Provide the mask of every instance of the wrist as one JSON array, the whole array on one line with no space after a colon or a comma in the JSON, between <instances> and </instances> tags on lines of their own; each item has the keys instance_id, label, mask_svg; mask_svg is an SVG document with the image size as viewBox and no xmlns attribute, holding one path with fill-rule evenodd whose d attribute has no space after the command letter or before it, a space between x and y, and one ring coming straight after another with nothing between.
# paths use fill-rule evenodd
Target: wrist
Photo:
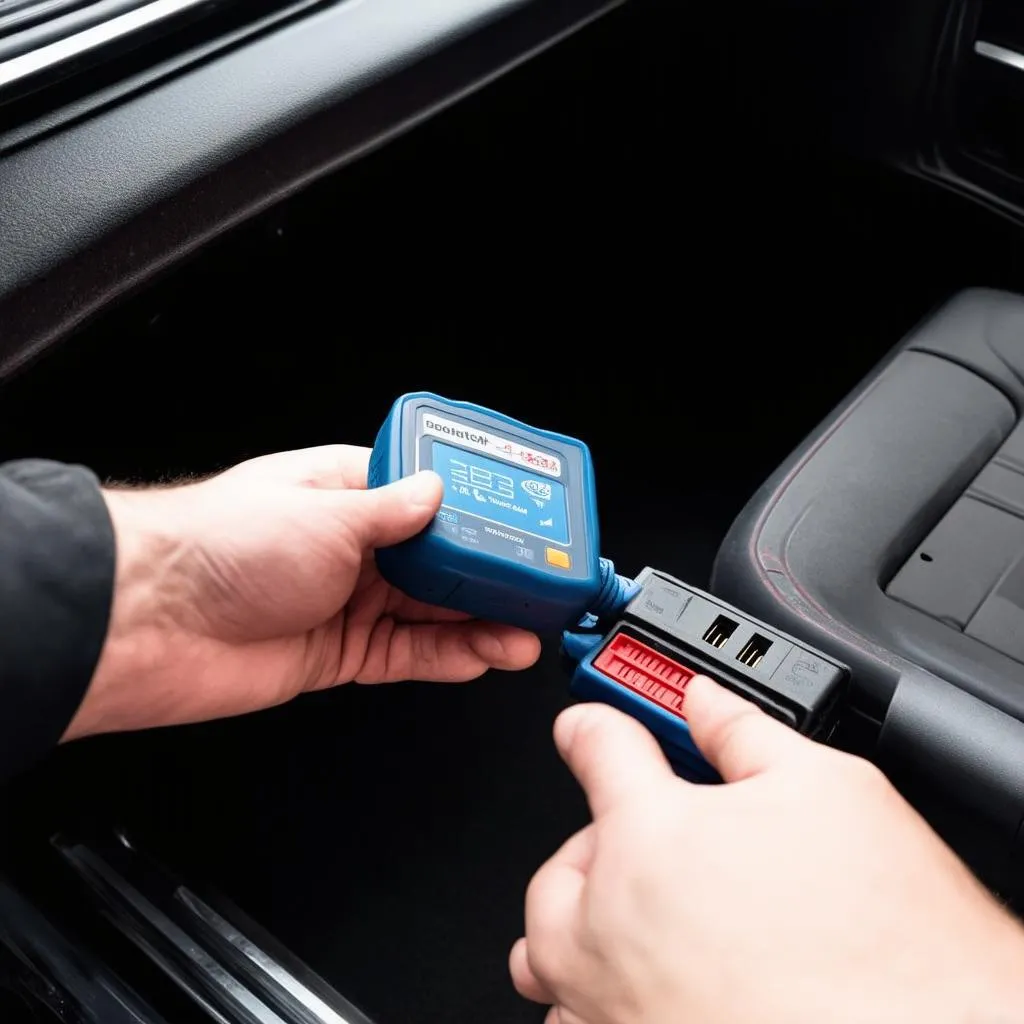
<instances>
[{"instance_id":1,"label":"wrist","mask_svg":"<svg viewBox=\"0 0 1024 1024\"><path fill-rule=\"evenodd\" d=\"M996 912L1000 920L980 940L977 948L983 951L985 962L983 977L978 983L978 1001L969 1001L963 1017L966 1024L1008 1024L1021 1020L1021 1008L1024 1003L1024 930L1018 920L1000 907Z\"/></svg>"},{"instance_id":2,"label":"wrist","mask_svg":"<svg viewBox=\"0 0 1024 1024\"><path fill-rule=\"evenodd\" d=\"M940 927L950 930L947 949L950 955L945 970L937 961L912 990L904 992L905 1019L938 1021L945 1020L959 1024L1014 1024L1021 1019L1021 1007L1024 1003L1024 931L1017 919L996 902L971 876L967 881L969 898L974 905L960 921L967 926L954 932L947 922ZM921 927L926 928L928 923L922 919Z\"/></svg>"},{"instance_id":3,"label":"wrist","mask_svg":"<svg viewBox=\"0 0 1024 1024\"><path fill-rule=\"evenodd\" d=\"M122 731L137 727L137 710L149 701L140 699L139 687L149 686L163 660L168 632L174 629L170 608L174 604L168 591L172 575L166 569L175 562L181 546L160 516L161 495L154 491L104 490L103 494L114 529L116 552L116 568L107 635L89 690L64 736L65 741L105 732Z\"/></svg>"}]
</instances>

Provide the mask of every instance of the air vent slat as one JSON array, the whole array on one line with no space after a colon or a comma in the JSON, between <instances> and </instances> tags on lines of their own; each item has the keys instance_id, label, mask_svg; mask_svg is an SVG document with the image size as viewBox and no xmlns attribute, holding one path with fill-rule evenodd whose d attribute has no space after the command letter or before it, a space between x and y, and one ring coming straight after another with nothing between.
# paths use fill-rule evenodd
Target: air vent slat
<instances>
[{"instance_id":1,"label":"air vent slat","mask_svg":"<svg viewBox=\"0 0 1024 1024\"><path fill-rule=\"evenodd\" d=\"M1016 0L984 0L981 6L976 32L976 39L1019 52L1024 52L1024 6Z\"/></svg>"},{"instance_id":2,"label":"air vent slat","mask_svg":"<svg viewBox=\"0 0 1024 1024\"><path fill-rule=\"evenodd\" d=\"M980 39L975 42L974 51L979 56L1019 71L1024 71L1024 54Z\"/></svg>"},{"instance_id":3,"label":"air vent slat","mask_svg":"<svg viewBox=\"0 0 1024 1024\"><path fill-rule=\"evenodd\" d=\"M966 36L958 69L954 113L958 159L966 159L965 170L969 178L1013 185L1024 184L1024 4L1017 0L981 0L975 9L976 18L964 27Z\"/></svg>"},{"instance_id":4,"label":"air vent slat","mask_svg":"<svg viewBox=\"0 0 1024 1024\"><path fill-rule=\"evenodd\" d=\"M88 55L105 47L129 40L135 35L203 6L209 0L152 0L141 5L131 3L130 9L76 32L58 38L4 60L0 61L0 89L14 85ZM114 5L120 0L108 0Z\"/></svg>"},{"instance_id":5,"label":"air vent slat","mask_svg":"<svg viewBox=\"0 0 1024 1024\"><path fill-rule=\"evenodd\" d=\"M127 12L146 5L147 0L96 0L60 17L51 18L30 28L0 38L0 62L37 50L63 39L67 39L86 30L110 21Z\"/></svg>"},{"instance_id":6,"label":"air vent slat","mask_svg":"<svg viewBox=\"0 0 1024 1024\"><path fill-rule=\"evenodd\" d=\"M0 37L0 154L10 151L41 132L50 131L63 120L80 117L88 111L181 71L193 61L209 59L221 46L232 47L251 34L258 34L322 5L346 0L94 0L32 29ZM24 47L25 39L48 40L30 50ZM4 0L0 0L0 18L9 11Z\"/></svg>"},{"instance_id":7,"label":"air vent slat","mask_svg":"<svg viewBox=\"0 0 1024 1024\"><path fill-rule=\"evenodd\" d=\"M76 9L90 5L95 0L5 0L0 0L0 37L21 30Z\"/></svg>"}]
</instances>

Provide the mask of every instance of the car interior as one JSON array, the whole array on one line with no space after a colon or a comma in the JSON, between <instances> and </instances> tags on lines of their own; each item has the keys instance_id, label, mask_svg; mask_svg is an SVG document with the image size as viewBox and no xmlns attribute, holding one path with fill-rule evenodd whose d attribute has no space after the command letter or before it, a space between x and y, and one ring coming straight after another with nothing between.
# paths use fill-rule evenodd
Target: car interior
<instances>
[{"instance_id":1,"label":"car interior","mask_svg":"<svg viewBox=\"0 0 1024 1024\"><path fill-rule=\"evenodd\" d=\"M849 666L852 683L834 743L876 762L993 891L1012 907L1024 897L1024 282L1024 12L1013 0L748 0L702 7L626 0L0 0L0 460L41 457L88 465L105 481L160 483L209 474L261 453L339 442L369 446L397 395L426 389L585 440L595 460L604 552L628 575L650 566L707 591ZM506 966L530 876L587 817L585 802L550 741L553 719L571 700L556 640L533 669L461 685L345 686L239 719L71 743L0 790L0 1020L81 1024L456 1024L541 1022L545 1013L513 992Z\"/></svg>"}]
</instances>

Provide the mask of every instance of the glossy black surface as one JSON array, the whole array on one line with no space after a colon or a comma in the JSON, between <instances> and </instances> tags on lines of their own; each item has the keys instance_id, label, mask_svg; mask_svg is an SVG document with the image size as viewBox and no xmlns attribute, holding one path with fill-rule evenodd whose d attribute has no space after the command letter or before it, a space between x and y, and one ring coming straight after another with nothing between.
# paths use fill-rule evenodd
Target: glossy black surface
<instances>
[{"instance_id":1,"label":"glossy black surface","mask_svg":"<svg viewBox=\"0 0 1024 1024\"><path fill-rule=\"evenodd\" d=\"M0 376L45 348L103 306L219 234L320 177L383 144L598 16L617 0L423 0L411 8L400 0L301 0L282 6L278 0L222 5L189 31L162 39L159 52L137 49L81 79L74 78L0 110L0 189L4 196L0 239Z\"/></svg>"},{"instance_id":2,"label":"glossy black surface","mask_svg":"<svg viewBox=\"0 0 1024 1024\"><path fill-rule=\"evenodd\" d=\"M51 920L36 906L31 898L0 878L0 1018L7 1024L26 1024L33 1021L59 1021L65 1024L167 1024L166 1020L150 1002L133 991L116 974L104 956L67 930L60 918Z\"/></svg>"},{"instance_id":3,"label":"glossy black surface","mask_svg":"<svg viewBox=\"0 0 1024 1024\"><path fill-rule=\"evenodd\" d=\"M364 1014L218 894L202 893L140 848L136 840L121 829L93 838L54 837L63 865L76 875L87 909L101 917L146 960L181 991L189 1003L190 1017L206 1017L227 1024L373 1024ZM142 1018L136 1024L150 1024Z\"/></svg>"}]
</instances>

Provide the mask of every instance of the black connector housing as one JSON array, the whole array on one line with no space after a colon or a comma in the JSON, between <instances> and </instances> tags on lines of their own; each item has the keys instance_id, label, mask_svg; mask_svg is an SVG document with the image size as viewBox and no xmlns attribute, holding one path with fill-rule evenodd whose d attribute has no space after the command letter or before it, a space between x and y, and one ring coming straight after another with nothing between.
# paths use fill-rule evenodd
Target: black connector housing
<instances>
[{"instance_id":1,"label":"black connector housing","mask_svg":"<svg viewBox=\"0 0 1024 1024\"><path fill-rule=\"evenodd\" d=\"M655 569L645 568L636 579L641 591L627 606L613 632L628 632L699 674L705 674L799 732L825 742L835 729L849 680L849 669L812 647L757 620L714 597Z\"/></svg>"}]
</instances>

